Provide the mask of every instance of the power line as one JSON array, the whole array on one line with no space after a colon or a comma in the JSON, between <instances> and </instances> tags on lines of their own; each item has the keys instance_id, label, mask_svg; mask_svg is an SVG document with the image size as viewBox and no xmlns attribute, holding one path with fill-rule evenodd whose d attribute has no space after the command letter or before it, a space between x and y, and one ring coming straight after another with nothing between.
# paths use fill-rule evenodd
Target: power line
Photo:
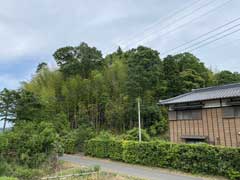
<instances>
[{"instance_id":1,"label":"power line","mask_svg":"<svg viewBox=\"0 0 240 180\"><path fill-rule=\"evenodd\" d=\"M183 27L192 22L199 19L200 18L205 16L218 9L226 4L231 1L233 0L229 0L220 5L200 15L181 25L178 26L173 29L170 30L164 33L159 35L160 37L166 35L167 35L178 30ZM138 44L142 41L147 40L145 39L150 37L149 36L140 41L136 42Z\"/></svg>"},{"instance_id":2,"label":"power line","mask_svg":"<svg viewBox=\"0 0 240 180\"><path fill-rule=\"evenodd\" d=\"M233 23L239 20L240 20L240 17L239 17L235 19L230 21L231 22L226 23L215 28L210 31L207 32L193 39L182 44L177 46L162 53L164 55L170 52L178 49L185 46L186 45L191 43L203 37L207 36L207 35L212 33L226 26L228 26L228 25Z\"/></svg>"},{"instance_id":3,"label":"power line","mask_svg":"<svg viewBox=\"0 0 240 180\"><path fill-rule=\"evenodd\" d=\"M153 23L147 26L141 31L134 34L133 33L133 37L130 39L127 40L132 40L133 38L133 40L140 34L141 36L141 33L161 23L163 22L161 21L166 21L172 18L176 15L182 12L183 11L188 10L186 9L190 8L196 4L200 2L200 0L197 0L193 2L188 5L183 7L175 12L172 13L161 19L160 19ZM124 40L121 41L120 39L119 43L124 43ZM125 41L127 41L126 39Z\"/></svg>"},{"instance_id":4,"label":"power line","mask_svg":"<svg viewBox=\"0 0 240 180\"><path fill-rule=\"evenodd\" d=\"M200 2L201 2L201 0L197 0L183 7L162 19L158 20L155 22L151 24L146 27L141 31L139 32L134 34L132 38L130 38L130 41L134 40L139 36L137 35L141 35L141 33L143 33L150 29L151 31L150 27L151 28L163 22L163 21L167 21L183 11L184 11L192 7L196 4ZM109 51L114 48L115 48L115 45L113 46L106 51ZM124 40L123 40L118 43L124 43ZM125 39L125 42L129 41L129 37L126 41ZM216 0L212 0L214 1ZM161 25L160 26L161 28Z\"/></svg>"},{"instance_id":5,"label":"power line","mask_svg":"<svg viewBox=\"0 0 240 180\"><path fill-rule=\"evenodd\" d=\"M160 23L162 23L162 21L167 21L167 20L172 18L176 15L182 12L183 11L187 10L187 9L192 7L196 4L200 2L201 2L201 0L197 0L187 5L172 13L163 18L162 18L147 26L141 31L136 33L131 36L133 37L129 39L131 40L129 41L133 40L139 35L143 32L159 24ZM124 43L128 40L130 40L128 39L124 39L126 40L121 40L117 43ZM115 45L113 45L110 49L109 47L109 51L114 48L115 48Z\"/></svg>"},{"instance_id":6,"label":"power line","mask_svg":"<svg viewBox=\"0 0 240 180\"><path fill-rule=\"evenodd\" d=\"M189 50L189 52L191 52L205 46L207 46L207 45L219 40L220 40L230 35L240 31L240 28L232 32L219 37L220 38L217 38L213 40L203 44L194 48Z\"/></svg>"},{"instance_id":7,"label":"power line","mask_svg":"<svg viewBox=\"0 0 240 180\"><path fill-rule=\"evenodd\" d=\"M162 30L167 29L167 28L172 26L174 24L179 21L181 21L186 18L189 17L198 12L202 9L208 6L214 2L218 0L213 0L209 2L202 5L203 6L198 7L195 9L194 9L187 14L178 18L174 20L175 21L168 24L159 31L162 32ZM150 31L146 37L139 41L131 42L127 44L127 47L132 44L135 43L133 44L137 44L142 41L147 39L149 36L153 35L153 34L158 32L158 30L154 30ZM227 0L230 1L232 0Z\"/></svg>"},{"instance_id":8,"label":"power line","mask_svg":"<svg viewBox=\"0 0 240 180\"><path fill-rule=\"evenodd\" d=\"M185 48L184 47L184 51L186 51L188 49L198 45L215 37L217 37L217 36L229 31L230 30L231 30L239 26L240 26L240 22L239 24L235 25L220 32L204 39L189 46ZM182 51L181 49L180 51Z\"/></svg>"}]
</instances>

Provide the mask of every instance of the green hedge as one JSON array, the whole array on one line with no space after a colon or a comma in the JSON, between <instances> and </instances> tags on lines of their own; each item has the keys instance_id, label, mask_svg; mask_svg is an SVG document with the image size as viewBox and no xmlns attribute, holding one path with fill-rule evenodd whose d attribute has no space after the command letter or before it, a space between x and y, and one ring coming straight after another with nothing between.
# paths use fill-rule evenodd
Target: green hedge
<instances>
[{"instance_id":1,"label":"green hedge","mask_svg":"<svg viewBox=\"0 0 240 180\"><path fill-rule=\"evenodd\" d=\"M123 153L122 143L121 141L109 140L99 140L94 139L87 141L85 145L85 154L88 155L96 157L105 158L110 158L114 160L122 160L122 151Z\"/></svg>"},{"instance_id":2,"label":"green hedge","mask_svg":"<svg viewBox=\"0 0 240 180\"><path fill-rule=\"evenodd\" d=\"M186 172L225 176L231 179L240 179L240 148L233 148L214 146L209 145L205 144L176 144L168 142L155 141L151 142L144 142L140 143L135 141L97 140L92 139L86 143L85 154L91 156L105 158L109 158L115 160L120 160L128 163L139 164L149 166L164 167L181 170Z\"/></svg>"},{"instance_id":3,"label":"green hedge","mask_svg":"<svg viewBox=\"0 0 240 180\"><path fill-rule=\"evenodd\" d=\"M7 177L0 177L0 180L19 180L17 178Z\"/></svg>"}]
</instances>

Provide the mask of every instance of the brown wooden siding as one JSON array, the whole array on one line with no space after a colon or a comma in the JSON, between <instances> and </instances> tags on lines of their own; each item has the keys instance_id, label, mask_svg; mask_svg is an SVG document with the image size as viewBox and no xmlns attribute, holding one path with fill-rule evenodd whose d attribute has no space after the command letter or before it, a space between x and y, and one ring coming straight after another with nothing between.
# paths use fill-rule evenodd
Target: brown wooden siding
<instances>
[{"instance_id":1,"label":"brown wooden siding","mask_svg":"<svg viewBox=\"0 0 240 180\"><path fill-rule=\"evenodd\" d=\"M195 120L176 120L176 118L171 118L175 120L169 120L170 134L170 140L174 142L183 142L182 136L206 136L207 138L208 143L218 145L237 147L240 147L240 134L239 136L240 128L240 118L223 118L222 112L223 114L222 108L211 108L207 109L202 109L202 119L198 120L194 119Z\"/></svg>"}]
</instances>

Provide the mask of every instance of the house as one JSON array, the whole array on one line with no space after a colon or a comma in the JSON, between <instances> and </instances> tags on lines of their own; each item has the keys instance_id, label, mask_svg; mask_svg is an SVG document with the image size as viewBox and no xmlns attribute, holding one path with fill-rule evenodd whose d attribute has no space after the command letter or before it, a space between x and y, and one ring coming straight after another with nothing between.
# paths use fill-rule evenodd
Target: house
<instances>
[{"instance_id":1,"label":"house","mask_svg":"<svg viewBox=\"0 0 240 180\"><path fill-rule=\"evenodd\" d=\"M160 101L160 104L168 107L169 111L168 118L169 118L170 138L171 142L182 143L180 142L193 143L204 142L215 145L219 145L236 147L240 147L240 83L236 84L232 84L205 88L192 90L191 92L172 98Z\"/></svg>"}]
</instances>

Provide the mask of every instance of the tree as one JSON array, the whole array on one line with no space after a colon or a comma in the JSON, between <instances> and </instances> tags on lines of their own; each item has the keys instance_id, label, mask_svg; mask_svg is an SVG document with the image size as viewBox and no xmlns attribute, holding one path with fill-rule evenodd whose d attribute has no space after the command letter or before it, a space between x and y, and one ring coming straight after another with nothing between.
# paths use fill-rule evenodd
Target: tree
<instances>
[{"instance_id":1,"label":"tree","mask_svg":"<svg viewBox=\"0 0 240 180\"><path fill-rule=\"evenodd\" d=\"M13 122L15 120L16 116L16 110L15 112L17 97L18 95L16 91L14 90L9 90L5 88L0 92L0 120L4 121L3 122L3 131L4 131L6 127L6 123L9 122Z\"/></svg>"},{"instance_id":2,"label":"tree","mask_svg":"<svg viewBox=\"0 0 240 180\"><path fill-rule=\"evenodd\" d=\"M129 127L131 128L135 126L137 122L136 110L137 110L136 102L136 98L140 97L142 101L141 105L144 107L149 106L153 107L157 102L159 97L163 95L165 84L163 73L163 65L158 53L159 52L146 47L140 46L138 48L130 50L126 55L127 59L127 74L126 89L128 97L127 111L126 115L128 116L129 120ZM151 108L144 108L143 124L146 124L146 128L153 124L154 122L159 120L160 117L157 115L153 115L153 112ZM159 114L160 109L158 108L157 114Z\"/></svg>"},{"instance_id":3,"label":"tree","mask_svg":"<svg viewBox=\"0 0 240 180\"><path fill-rule=\"evenodd\" d=\"M195 70L189 69L186 70L180 73L180 77L179 77L181 81L182 89L182 93L185 93L190 91L194 89L198 89L199 88L204 87L205 80L204 82L204 80Z\"/></svg>"},{"instance_id":4,"label":"tree","mask_svg":"<svg viewBox=\"0 0 240 180\"><path fill-rule=\"evenodd\" d=\"M19 96L16 102L15 110L16 112L16 119L17 120L13 121L17 123L22 120L27 121L39 120L43 120L45 115L43 107L38 97L37 97L31 92L30 92L23 89L18 92Z\"/></svg>"},{"instance_id":5,"label":"tree","mask_svg":"<svg viewBox=\"0 0 240 180\"><path fill-rule=\"evenodd\" d=\"M37 68L36 73L39 73L42 69L46 69L47 67L47 63L43 62L39 64L38 64Z\"/></svg>"},{"instance_id":6,"label":"tree","mask_svg":"<svg viewBox=\"0 0 240 180\"><path fill-rule=\"evenodd\" d=\"M179 95L181 92L181 82L179 78L180 72L177 61L176 60L174 56L170 56L170 55L166 57L163 62L163 66L164 78L167 82L167 89L165 98L173 97Z\"/></svg>"},{"instance_id":7,"label":"tree","mask_svg":"<svg viewBox=\"0 0 240 180\"><path fill-rule=\"evenodd\" d=\"M183 54L178 54L173 56L169 55L164 60L164 72L165 78L167 82L167 97L173 97L186 92L190 91L195 88L203 88L201 87L211 86L213 83L213 73L207 68L205 66L198 58L193 55L189 53L181 53Z\"/></svg>"},{"instance_id":8,"label":"tree","mask_svg":"<svg viewBox=\"0 0 240 180\"><path fill-rule=\"evenodd\" d=\"M88 78L92 70L100 69L103 63L102 53L94 47L89 47L86 43L82 42L79 46L75 47L69 46L58 49L53 55L61 71L64 73L65 77L69 77L70 76L79 74L83 78Z\"/></svg>"},{"instance_id":9,"label":"tree","mask_svg":"<svg viewBox=\"0 0 240 180\"><path fill-rule=\"evenodd\" d=\"M240 74L236 72L232 73L233 72L227 71L226 70L215 74L215 83L216 85L220 85L234 83L240 82Z\"/></svg>"},{"instance_id":10,"label":"tree","mask_svg":"<svg viewBox=\"0 0 240 180\"><path fill-rule=\"evenodd\" d=\"M139 96L143 96L143 93L147 90L154 90L154 89L159 82L160 84L163 79L162 68L162 62L157 51L151 49L146 47L140 46L136 49L133 49L128 52L128 57L127 61L128 67L128 78L127 85L129 93L133 97L135 98Z\"/></svg>"}]
</instances>

